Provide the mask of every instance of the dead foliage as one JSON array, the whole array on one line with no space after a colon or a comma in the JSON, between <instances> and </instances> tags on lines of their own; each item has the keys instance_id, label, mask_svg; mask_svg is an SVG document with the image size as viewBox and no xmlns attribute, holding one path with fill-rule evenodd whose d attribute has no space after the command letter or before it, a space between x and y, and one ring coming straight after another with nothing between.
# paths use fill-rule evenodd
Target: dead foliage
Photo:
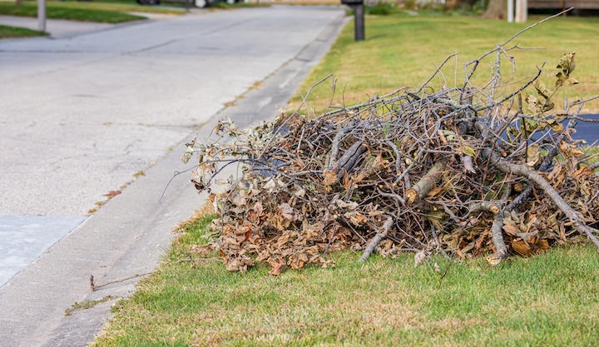
<instances>
[{"instance_id":1,"label":"dead foliage","mask_svg":"<svg viewBox=\"0 0 599 347\"><path fill-rule=\"evenodd\" d=\"M215 140L189 143L184 159L197 155L199 164L191 180L199 191L209 190L223 168L230 165L243 164L239 177L229 177L230 187L224 194L210 195L219 216L214 225L220 230L218 248L228 270L243 271L258 261L268 262L276 275L286 267L298 269L308 264L333 265L324 258L327 252L348 248L363 251L362 262L375 250L383 256L392 256L404 251L416 252L416 265L437 251L455 259L484 255L491 264L497 264L509 254L532 255L555 244L584 237L599 245L594 235L599 224L599 179L574 133L584 101L565 102L564 112L554 112L553 96L558 89L578 82L571 75L575 67L574 52L565 54L553 70L551 90L541 82L542 70L507 93L501 80L500 61L507 59L513 64L507 45L514 37L466 65L465 83L458 87L433 90L428 81L419 88L403 88L354 106L337 108L311 119L295 113L247 130L238 129L229 120L222 120L214 130ZM472 78L482 59L494 57L492 79L480 87L473 84Z\"/></svg>"}]
</instances>

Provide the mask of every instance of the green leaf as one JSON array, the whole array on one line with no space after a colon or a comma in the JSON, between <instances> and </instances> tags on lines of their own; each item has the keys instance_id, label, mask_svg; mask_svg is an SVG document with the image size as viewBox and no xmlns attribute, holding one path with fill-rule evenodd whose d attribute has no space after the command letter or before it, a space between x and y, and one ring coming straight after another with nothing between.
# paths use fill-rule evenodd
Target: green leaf
<instances>
[{"instance_id":1,"label":"green leaf","mask_svg":"<svg viewBox=\"0 0 599 347\"><path fill-rule=\"evenodd\" d=\"M467 145L462 145L461 148L462 153L468 156L474 157L476 153L475 149L471 146Z\"/></svg>"},{"instance_id":2,"label":"green leaf","mask_svg":"<svg viewBox=\"0 0 599 347\"><path fill-rule=\"evenodd\" d=\"M531 132L535 130L538 126L537 122L533 120L529 120L525 119L523 121L526 132L530 134Z\"/></svg>"}]
</instances>

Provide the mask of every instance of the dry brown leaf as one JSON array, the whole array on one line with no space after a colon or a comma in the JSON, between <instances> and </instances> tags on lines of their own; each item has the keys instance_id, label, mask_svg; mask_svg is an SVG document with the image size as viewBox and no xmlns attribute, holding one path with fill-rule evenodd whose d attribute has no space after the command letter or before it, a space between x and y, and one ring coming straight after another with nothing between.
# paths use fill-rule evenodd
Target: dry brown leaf
<instances>
[{"instance_id":1,"label":"dry brown leaf","mask_svg":"<svg viewBox=\"0 0 599 347\"><path fill-rule=\"evenodd\" d=\"M229 259L226 263L226 269L227 271L236 272L236 271L243 272L247 271L248 267L252 266L255 264L254 263L251 259L244 255L231 259Z\"/></svg>"},{"instance_id":2,"label":"dry brown leaf","mask_svg":"<svg viewBox=\"0 0 599 347\"><path fill-rule=\"evenodd\" d=\"M543 250L548 250L550 246L548 241L544 239L540 240L538 240L535 245L540 249Z\"/></svg>"},{"instance_id":3,"label":"dry brown leaf","mask_svg":"<svg viewBox=\"0 0 599 347\"><path fill-rule=\"evenodd\" d=\"M507 234L511 236L516 236L520 231L520 229L516 226L513 224L508 223L504 223L503 228L503 229L506 233Z\"/></svg>"},{"instance_id":4,"label":"dry brown leaf","mask_svg":"<svg viewBox=\"0 0 599 347\"><path fill-rule=\"evenodd\" d=\"M366 224L368 220L365 216L357 212L346 212L344 216L349 219L351 223L357 226L360 226Z\"/></svg>"},{"instance_id":5,"label":"dry brown leaf","mask_svg":"<svg viewBox=\"0 0 599 347\"><path fill-rule=\"evenodd\" d=\"M323 173L323 184L326 186L331 186L337 182L337 175L334 171L326 169Z\"/></svg>"},{"instance_id":6,"label":"dry brown leaf","mask_svg":"<svg viewBox=\"0 0 599 347\"><path fill-rule=\"evenodd\" d=\"M107 197L109 198L113 198L113 197L121 194L121 191L119 190L112 190L110 191L106 194L103 195Z\"/></svg>"},{"instance_id":7,"label":"dry brown leaf","mask_svg":"<svg viewBox=\"0 0 599 347\"><path fill-rule=\"evenodd\" d=\"M530 246L524 241L520 239L517 239L511 242L512 249L522 256L528 256L532 254L532 250Z\"/></svg>"},{"instance_id":8,"label":"dry brown leaf","mask_svg":"<svg viewBox=\"0 0 599 347\"><path fill-rule=\"evenodd\" d=\"M270 274L274 276L280 275L285 266L285 262L281 259L280 258L276 258L276 259L271 258L267 260L269 261L268 262L271 267L271 269L269 273Z\"/></svg>"},{"instance_id":9,"label":"dry brown leaf","mask_svg":"<svg viewBox=\"0 0 599 347\"><path fill-rule=\"evenodd\" d=\"M414 266L416 267L420 265L427 257L425 250L424 250L417 252L414 257Z\"/></svg>"},{"instance_id":10,"label":"dry brown leaf","mask_svg":"<svg viewBox=\"0 0 599 347\"><path fill-rule=\"evenodd\" d=\"M352 210L354 210L359 206L357 202L346 202L342 200L338 199L337 198L334 202L338 207L347 209Z\"/></svg>"}]
</instances>

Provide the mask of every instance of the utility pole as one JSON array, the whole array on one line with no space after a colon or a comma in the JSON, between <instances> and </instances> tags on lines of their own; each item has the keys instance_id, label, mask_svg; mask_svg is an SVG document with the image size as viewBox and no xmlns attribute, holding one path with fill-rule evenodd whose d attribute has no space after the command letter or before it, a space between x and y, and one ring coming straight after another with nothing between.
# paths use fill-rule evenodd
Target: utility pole
<instances>
[{"instance_id":1,"label":"utility pole","mask_svg":"<svg viewBox=\"0 0 599 347\"><path fill-rule=\"evenodd\" d=\"M365 38L364 12L364 4L362 3L357 5L352 6L354 10L355 16L354 15L355 35L355 41L363 41Z\"/></svg>"},{"instance_id":2,"label":"utility pole","mask_svg":"<svg viewBox=\"0 0 599 347\"><path fill-rule=\"evenodd\" d=\"M46 0L38 0L38 30L42 32L46 32Z\"/></svg>"}]
</instances>

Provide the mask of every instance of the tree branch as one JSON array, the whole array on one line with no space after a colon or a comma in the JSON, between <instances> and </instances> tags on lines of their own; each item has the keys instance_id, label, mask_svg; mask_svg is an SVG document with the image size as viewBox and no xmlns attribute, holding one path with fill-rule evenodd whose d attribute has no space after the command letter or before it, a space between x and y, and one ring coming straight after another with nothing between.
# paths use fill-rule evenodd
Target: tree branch
<instances>
[{"instance_id":1,"label":"tree branch","mask_svg":"<svg viewBox=\"0 0 599 347\"><path fill-rule=\"evenodd\" d=\"M373 238L368 244L358 262L362 263L372 254L380 242L386 237L389 230L393 224L393 218L389 217L384 223L381 229Z\"/></svg>"},{"instance_id":2,"label":"tree branch","mask_svg":"<svg viewBox=\"0 0 599 347\"><path fill-rule=\"evenodd\" d=\"M539 174L534 170L526 166L512 163L502 159L495 153L492 152L488 149L482 151L482 156L489 159L496 168L505 173L509 173L528 178L529 180L533 182L547 194L558 208L562 211L571 222L573 227L582 234L585 234L597 247L599 252L599 241L593 233L599 231L586 225L582 214L571 207L568 204L550 184Z\"/></svg>"},{"instance_id":3,"label":"tree branch","mask_svg":"<svg viewBox=\"0 0 599 347\"><path fill-rule=\"evenodd\" d=\"M418 200L423 198L429 192L434 188L437 181L441 178L442 174L445 169L446 165L445 161L441 160L441 161L436 162L421 180L410 189L406 193L407 198L406 200L408 204L412 204Z\"/></svg>"}]
</instances>

